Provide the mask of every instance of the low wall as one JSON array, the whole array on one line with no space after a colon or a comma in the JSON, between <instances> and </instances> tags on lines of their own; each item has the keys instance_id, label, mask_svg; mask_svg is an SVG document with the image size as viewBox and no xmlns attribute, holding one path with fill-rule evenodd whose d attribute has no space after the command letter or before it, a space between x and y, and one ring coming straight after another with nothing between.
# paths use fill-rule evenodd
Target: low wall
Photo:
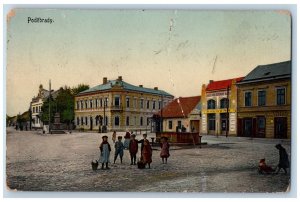
<instances>
[{"instance_id":1,"label":"low wall","mask_svg":"<svg viewBox=\"0 0 300 202\"><path fill-rule=\"evenodd\" d=\"M161 137L167 137L169 142L172 143L179 143L194 144L198 144L200 143L200 139L199 134L198 132L163 132L157 132L156 135L156 139L159 140L160 140Z\"/></svg>"}]
</instances>

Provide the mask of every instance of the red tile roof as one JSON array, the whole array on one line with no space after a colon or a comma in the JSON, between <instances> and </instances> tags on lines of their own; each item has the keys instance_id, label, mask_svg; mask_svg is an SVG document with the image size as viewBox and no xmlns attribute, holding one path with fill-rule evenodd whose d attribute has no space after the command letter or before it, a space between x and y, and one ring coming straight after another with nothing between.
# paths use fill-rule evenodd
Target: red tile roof
<instances>
[{"instance_id":1,"label":"red tile roof","mask_svg":"<svg viewBox=\"0 0 300 202\"><path fill-rule=\"evenodd\" d=\"M211 91L225 89L229 86L230 89L232 82L232 80L236 80L236 82L240 81L245 77L238 77L240 78L235 78L226 80L214 81L213 82L208 84L206 88L206 91Z\"/></svg>"},{"instance_id":2,"label":"red tile roof","mask_svg":"<svg viewBox=\"0 0 300 202\"><path fill-rule=\"evenodd\" d=\"M165 107L163 109L163 114L162 112L163 118L180 118L187 117L197 105L200 102L201 96L194 96L192 97L180 97L176 99L171 102ZM160 111L156 114L159 116L161 115L161 111Z\"/></svg>"}]
</instances>

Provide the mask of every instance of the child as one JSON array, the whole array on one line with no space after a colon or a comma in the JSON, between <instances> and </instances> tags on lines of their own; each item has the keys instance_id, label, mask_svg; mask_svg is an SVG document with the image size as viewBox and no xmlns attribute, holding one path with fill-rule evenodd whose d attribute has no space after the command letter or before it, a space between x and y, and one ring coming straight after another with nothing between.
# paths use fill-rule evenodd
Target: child
<instances>
[{"instance_id":1,"label":"child","mask_svg":"<svg viewBox=\"0 0 300 202\"><path fill-rule=\"evenodd\" d=\"M261 174L265 174L263 173L269 174L275 171L271 168L272 167L266 165L265 160L266 159L261 159L259 163L259 173Z\"/></svg>"},{"instance_id":2,"label":"child","mask_svg":"<svg viewBox=\"0 0 300 202\"><path fill-rule=\"evenodd\" d=\"M117 136L116 131L114 131L112 135L112 140L114 144L116 141L116 134Z\"/></svg>"},{"instance_id":3,"label":"child","mask_svg":"<svg viewBox=\"0 0 300 202\"><path fill-rule=\"evenodd\" d=\"M129 149L131 160L131 164L129 165L136 165L136 155L138 151L138 141L134 138L137 137L133 134L132 136L131 134L131 139L129 143Z\"/></svg>"},{"instance_id":4,"label":"child","mask_svg":"<svg viewBox=\"0 0 300 202\"><path fill-rule=\"evenodd\" d=\"M108 138L107 136L103 136L102 138L103 140L99 147L100 149L100 160L99 160L102 164L101 170L102 169L104 169L104 162L106 165L106 169L111 169L108 166L110 153L111 149L110 145L107 140Z\"/></svg>"},{"instance_id":5,"label":"child","mask_svg":"<svg viewBox=\"0 0 300 202\"><path fill-rule=\"evenodd\" d=\"M168 140L167 137L162 137L161 140L162 140L161 147L161 151L160 156L162 159L163 164L166 163L167 165L167 158L170 156L169 151L169 144L167 140Z\"/></svg>"},{"instance_id":6,"label":"child","mask_svg":"<svg viewBox=\"0 0 300 202\"><path fill-rule=\"evenodd\" d=\"M147 138L147 135L143 135L144 137L143 145L142 154L142 160L144 164L148 164L148 168L150 169L150 165L152 161L152 148L149 141L145 138Z\"/></svg>"},{"instance_id":7,"label":"child","mask_svg":"<svg viewBox=\"0 0 300 202\"><path fill-rule=\"evenodd\" d=\"M121 163L122 164L123 153L124 147L124 146L122 142L122 136L118 136L118 140L115 144L115 150L114 165L119 154Z\"/></svg>"},{"instance_id":8,"label":"child","mask_svg":"<svg viewBox=\"0 0 300 202\"><path fill-rule=\"evenodd\" d=\"M124 137L125 138L124 145L125 149L129 149L129 144L131 136L131 134L127 131Z\"/></svg>"}]
</instances>

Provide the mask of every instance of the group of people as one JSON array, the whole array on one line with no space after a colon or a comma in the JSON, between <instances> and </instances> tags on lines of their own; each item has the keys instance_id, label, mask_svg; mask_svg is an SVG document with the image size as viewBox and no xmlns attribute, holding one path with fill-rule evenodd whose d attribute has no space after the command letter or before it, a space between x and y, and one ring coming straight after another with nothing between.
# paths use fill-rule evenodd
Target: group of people
<instances>
[{"instance_id":1,"label":"group of people","mask_svg":"<svg viewBox=\"0 0 300 202\"><path fill-rule=\"evenodd\" d=\"M141 143L141 156L139 161L150 168L150 164L152 163L152 148L150 143L147 138L147 134L143 134L143 139L138 141L135 134L133 134L126 132L124 144L122 140L123 139L122 135L117 137L116 131L114 131L112 135L112 140L114 144L115 151L114 160L114 165L118 157L120 158L120 162L123 163L124 149L128 149L130 155L131 163L130 165L136 165L137 163L138 144ZM106 169L109 169L108 165L110 156L111 148L110 144L108 142L108 136L104 135L102 138L103 140L99 146L100 150L100 157L99 161L102 165L101 169L104 169L104 164ZM160 156L162 159L162 164L167 163L167 160L170 155L169 152L169 145L167 137L162 137L161 150Z\"/></svg>"}]
</instances>

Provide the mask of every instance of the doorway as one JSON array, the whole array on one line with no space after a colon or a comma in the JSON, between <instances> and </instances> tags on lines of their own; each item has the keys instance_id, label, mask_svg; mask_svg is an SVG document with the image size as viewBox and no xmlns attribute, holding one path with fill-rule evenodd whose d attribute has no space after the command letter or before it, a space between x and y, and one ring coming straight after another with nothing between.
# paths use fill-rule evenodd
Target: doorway
<instances>
[{"instance_id":1,"label":"doorway","mask_svg":"<svg viewBox=\"0 0 300 202\"><path fill-rule=\"evenodd\" d=\"M274 135L274 138L283 139L287 138L287 118L285 117L275 117L274 120L274 128L275 126L274 131L275 131Z\"/></svg>"}]
</instances>

